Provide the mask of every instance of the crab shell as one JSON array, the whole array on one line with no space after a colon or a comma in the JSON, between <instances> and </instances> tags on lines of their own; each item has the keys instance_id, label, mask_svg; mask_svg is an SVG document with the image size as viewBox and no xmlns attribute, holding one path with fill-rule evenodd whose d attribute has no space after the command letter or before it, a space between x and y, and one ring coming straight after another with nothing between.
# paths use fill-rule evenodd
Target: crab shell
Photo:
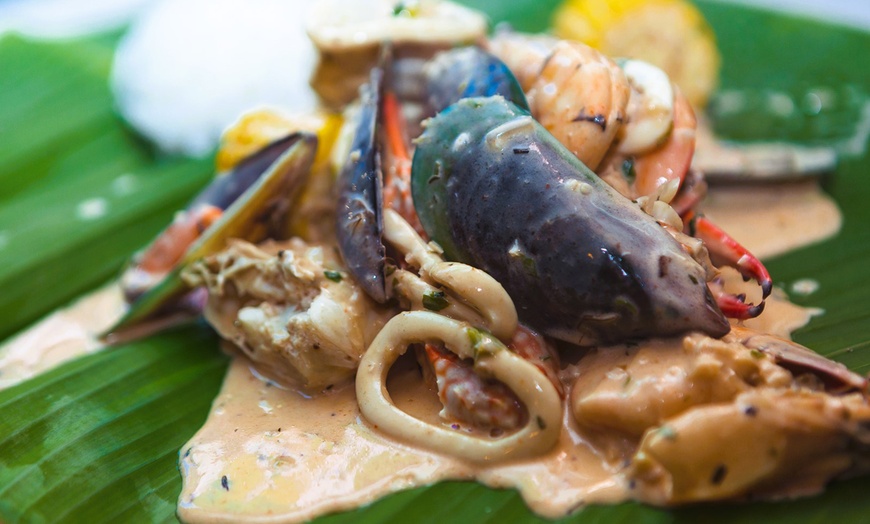
<instances>
[{"instance_id":1,"label":"crab shell","mask_svg":"<svg viewBox=\"0 0 870 524\"><path fill-rule=\"evenodd\" d=\"M518 314L524 322L555 338L584 345L701 331L718 338L729 331L729 324L719 310L706 285L705 270L652 218L597 177L524 111L500 96L464 99L428 121L424 134L418 139L412 167L412 191L419 218L430 237L444 248L446 257L484 269L503 285L517 305Z\"/></svg>"}]
</instances>

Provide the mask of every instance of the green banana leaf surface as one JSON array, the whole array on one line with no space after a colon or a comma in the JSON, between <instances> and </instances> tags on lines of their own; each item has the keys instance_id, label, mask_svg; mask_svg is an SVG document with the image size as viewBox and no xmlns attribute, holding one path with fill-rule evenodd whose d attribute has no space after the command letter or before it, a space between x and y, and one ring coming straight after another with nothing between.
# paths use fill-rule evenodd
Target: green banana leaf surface
<instances>
[{"instance_id":1,"label":"green banana leaf surface","mask_svg":"<svg viewBox=\"0 0 870 524\"><path fill-rule=\"evenodd\" d=\"M12 336L43 315L116 276L129 255L147 242L212 175L212 161L160 157L117 118L106 82L117 35L57 43L35 43L12 35L0 38L0 340ZM177 468L178 448L201 427L229 362L219 351L217 338L205 324L196 323L77 360L0 393L0 522L175 522L175 503L182 483ZM821 285L815 294L792 297L797 303L826 311L795 335L797 340L865 375L870 367L870 260L870 155L866 150L870 121L870 69L862 63L870 49L870 34L854 29L712 2L698 2L716 32L723 58L721 91L740 90L752 103L745 114L717 119L717 132L735 139L781 139L838 147L842 153L837 172L823 183L841 207L846 221L837 237L766 262L776 282L786 290L799 279L813 278ZM587 507L563 520L576 523L618 522L857 522L870 520L870 477L835 482L820 496L795 501L705 504L664 511L635 503ZM394 495L361 510L321 518L318 522L538 522L514 491L492 490L473 483L447 482ZM544 30L556 0L471 0L465 2L486 10L495 21L506 20L523 30ZM800 117L784 120L765 107L771 93L785 93L801 107ZM99 199L103 216L90 220L80 207ZM827 95L821 108L811 103L820 93Z\"/></svg>"}]
</instances>

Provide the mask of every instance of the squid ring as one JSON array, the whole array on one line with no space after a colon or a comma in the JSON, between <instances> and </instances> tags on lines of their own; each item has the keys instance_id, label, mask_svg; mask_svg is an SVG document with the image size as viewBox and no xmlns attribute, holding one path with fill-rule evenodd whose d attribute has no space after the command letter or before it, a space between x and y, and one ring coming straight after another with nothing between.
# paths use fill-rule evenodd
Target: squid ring
<instances>
[{"instance_id":1,"label":"squid ring","mask_svg":"<svg viewBox=\"0 0 870 524\"><path fill-rule=\"evenodd\" d=\"M445 288L471 308L484 319L486 326L495 336L504 341L510 340L517 328L518 321L516 310L511 299L501 284L486 272L465 264L444 261L417 233L398 213L391 209L384 209L384 237L395 247L406 256L406 261L419 268L420 277L425 281L429 280ZM455 318L468 316L461 309L452 307L450 311L441 311ZM405 282L410 287L420 289L422 285L428 284Z\"/></svg>"},{"instance_id":2,"label":"squid ring","mask_svg":"<svg viewBox=\"0 0 870 524\"><path fill-rule=\"evenodd\" d=\"M431 312L415 311L401 313L389 321L372 343L363 357L356 376L356 393L362 414L372 424L391 436L426 447L436 452L477 462L495 462L543 454L554 446L560 434L562 410L559 395L547 377L532 364L511 352L493 336L462 322ZM407 349L410 344L439 341L461 358L473 359L475 372L482 376L500 380L515 393L528 409L529 416L526 425L516 432L500 438L493 439L473 436L438 425L426 423L400 410L392 401L386 387L386 378L391 366Z\"/></svg>"}]
</instances>

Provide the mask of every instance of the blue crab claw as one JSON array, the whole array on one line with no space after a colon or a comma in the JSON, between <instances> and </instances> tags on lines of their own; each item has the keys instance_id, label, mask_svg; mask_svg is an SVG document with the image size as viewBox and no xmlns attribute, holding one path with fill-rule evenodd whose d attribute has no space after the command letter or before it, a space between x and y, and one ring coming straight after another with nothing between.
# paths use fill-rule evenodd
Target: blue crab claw
<instances>
[{"instance_id":1,"label":"blue crab claw","mask_svg":"<svg viewBox=\"0 0 870 524\"><path fill-rule=\"evenodd\" d=\"M576 344L614 343L643 337L675 335L696 330L718 337L728 332L730 327L707 289L705 270L651 217L599 179L527 113L501 97L463 99L430 120L418 142L412 165L412 189L415 206L427 234L442 246L448 258L480 267L499 281L515 301L521 320L550 336Z\"/></svg>"},{"instance_id":2,"label":"blue crab claw","mask_svg":"<svg viewBox=\"0 0 870 524\"><path fill-rule=\"evenodd\" d=\"M306 180L317 148L317 136L306 133L295 133L269 145L242 163L229 174L217 178L196 197L171 225L138 255L122 277L122 284L131 306L122 319L102 336L107 339L130 338L121 333L131 333L134 327L163 316L171 316L175 313L198 314L200 302L181 278L183 268L193 262L223 249L228 238L242 238L255 243L282 229L293 199Z\"/></svg>"}]
</instances>

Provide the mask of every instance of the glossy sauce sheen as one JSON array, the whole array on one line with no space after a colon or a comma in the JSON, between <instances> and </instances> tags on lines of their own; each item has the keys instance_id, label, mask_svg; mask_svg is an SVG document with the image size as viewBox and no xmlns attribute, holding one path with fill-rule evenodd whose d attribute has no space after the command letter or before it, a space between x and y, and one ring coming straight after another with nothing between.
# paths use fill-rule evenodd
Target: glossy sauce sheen
<instances>
[{"instance_id":1,"label":"glossy sauce sheen","mask_svg":"<svg viewBox=\"0 0 870 524\"><path fill-rule=\"evenodd\" d=\"M179 514L186 521L252 521L297 522L331 512L359 507L393 492L446 479L476 479L492 487L516 487L534 512L551 517L561 516L588 502L617 502L628 498L620 473L622 456L599 450L615 448L597 442L595 447L566 413L559 444L545 455L531 461L493 466L474 466L387 438L361 420L351 385L311 399L267 383L253 374L246 359L236 357L204 427L180 450L184 489L179 501ZM96 335L114 323L124 310L118 286L108 286L45 318L0 347L0 388L10 386L68 360L101 349ZM765 236L740 240L753 249L775 242L792 249L808 242L804 232L811 226L828 234L836 232L841 219L833 203L814 187L799 188L785 196L779 188L765 197L770 207L758 205L732 216L734 220L757 225L778 216L786 227L783 233L750 227ZM407 412L431 421L438 420L439 407L434 392L427 390L413 364L394 371L389 388L396 403ZM786 336L816 313L773 296L761 318L746 322L750 328ZM570 365L563 375L564 384L572 386L578 369ZM733 285L755 291L732 275ZM722 221L728 230L740 225ZM679 348L679 340L673 339L671 346ZM614 351L614 363L622 352ZM795 198L804 204L794 207Z\"/></svg>"},{"instance_id":2,"label":"glossy sauce sheen","mask_svg":"<svg viewBox=\"0 0 870 524\"><path fill-rule=\"evenodd\" d=\"M617 503L629 497L621 472L625 455L614 451L625 447L625 443L595 441L575 424L566 404L561 437L556 447L543 456L520 462L495 465L472 465L388 438L362 420L350 385L311 399L267 383L255 376L245 359L236 358L205 425L180 452L185 485L178 504L181 519L192 522L233 522L245 519L270 522L298 522L333 512L355 508L375 501L390 493L449 479L475 479L494 488L516 488L533 511L552 519L569 513L586 503ZM822 222L817 231L836 232L841 218L832 202L816 189L797 187L794 195L782 196L778 190L765 197L774 210L753 208L763 216L756 220L751 209L734 217L753 224L772 216L782 217L781 223L792 224L778 244L787 250L807 243L805 232L809 221ZM431 421L437 421L440 408L434 392L427 389L414 365L407 365L391 374L390 392L397 405L414 416ZM786 337L820 311L800 308L775 293L761 318L745 322L749 328ZM681 338L653 342L658 352L673 351L673 360L664 356L658 364L664 370L680 359ZM743 283L735 272L726 272L727 285L736 292L756 293L752 283ZM744 241L749 245L763 245L780 232L757 229L761 234ZM578 378L578 367L568 366L562 378L567 391ZM627 352L613 348L614 366ZM796 199L805 204L791 209ZM625 449L630 457L632 445Z\"/></svg>"},{"instance_id":3,"label":"glossy sauce sheen","mask_svg":"<svg viewBox=\"0 0 870 524\"><path fill-rule=\"evenodd\" d=\"M118 284L112 284L80 299L71 305L52 313L26 330L0 346L0 389L5 389L74 358L100 350L105 345L98 340L98 335L111 326L121 317L124 309L124 299Z\"/></svg>"}]
</instances>

